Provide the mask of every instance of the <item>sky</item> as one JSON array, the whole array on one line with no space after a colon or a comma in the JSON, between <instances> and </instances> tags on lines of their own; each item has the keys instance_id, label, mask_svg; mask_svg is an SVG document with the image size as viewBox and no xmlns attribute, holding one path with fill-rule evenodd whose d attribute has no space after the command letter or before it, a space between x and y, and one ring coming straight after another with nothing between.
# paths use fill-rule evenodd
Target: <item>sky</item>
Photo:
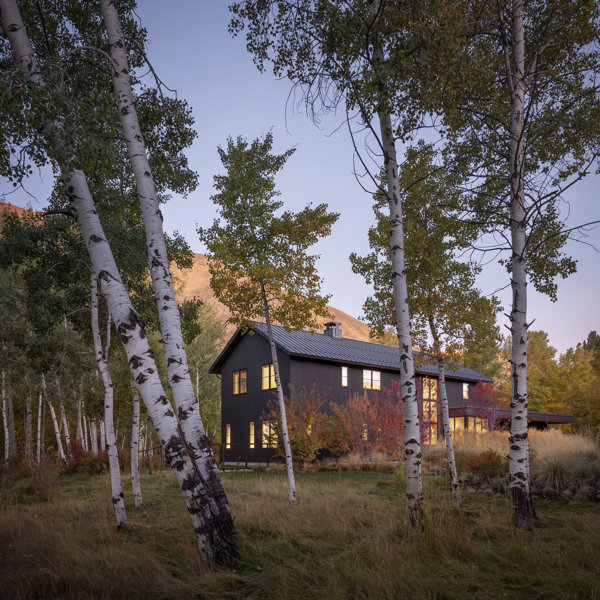
<instances>
[{"instance_id":1,"label":"sky","mask_svg":"<svg viewBox=\"0 0 600 600\"><path fill-rule=\"evenodd\" d=\"M190 166L199 173L199 187L186 198L176 196L163 208L165 231L182 233L195 252L205 251L196 233L197 226L209 227L217 214L210 199L214 175L223 172L216 147L225 145L228 136L242 136L250 140L273 131L274 151L280 153L293 146L296 150L276 179L286 209L300 210L308 203L326 203L341 215L331 235L313 248L319 256L318 269L323 281L323 292L331 295L330 304L357 318L361 316L363 303L371 291L360 276L353 274L348 257L352 250L362 255L368 251L367 230L374 221L371 196L362 189L353 173L353 148L342 114L324 116L316 126L294 99L290 81L277 79L269 72L259 74L242 38L232 38L227 29L229 18L226 0L140 0L138 13L148 32L150 61L162 80L192 106L198 137L188 153ZM600 330L600 254L593 246L600 249L600 228L590 232L586 243L570 242L566 251L578 261L578 272L559 283L558 300L555 304L529 287L529 321L534 320L532 328L546 331L553 346L561 353L585 339L590 330ZM570 205L567 223L570 227L600 218L600 176L594 175L578 185L566 198ZM485 294L497 293L507 314L510 310L509 277L504 269L491 259L478 279L478 285ZM26 188L36 199L21 192L7 196L6 201L36 209L42 208L52 180L49 172L36 173ZM507 325L509 320L501 315L500 324Z\"/></svg>"}]
</instances>

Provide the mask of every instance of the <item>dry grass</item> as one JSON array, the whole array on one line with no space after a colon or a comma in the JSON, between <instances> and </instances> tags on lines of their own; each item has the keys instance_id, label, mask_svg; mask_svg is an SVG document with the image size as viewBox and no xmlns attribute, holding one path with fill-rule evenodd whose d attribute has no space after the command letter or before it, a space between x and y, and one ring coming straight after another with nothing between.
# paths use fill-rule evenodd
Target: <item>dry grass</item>
<instances>
[{"instance_id":1,"label":"dry grass","mask_svg":"<svg viewBox=\"0 0 600 600\"><path fill-rule=\"evenodd\" d=\"M107 476L64 476L58 500L23 505L26 479L6 479L3 485L0 518L0 597L18 600L32 598L228 598L305 599L492 598L582 598L600 594L597 566L600 556L600 504L571 505L540 503L537 507L540 520L533 534L520 534L510 527L510 508L505 500L468 496L461 512L454 507L441 478L426 478L426 525L423 532L412 530L407 523L404 498L395 477L382 473L298 473L298 504L294 509L287 504L286 474L234 472L223 475L236 519L242 557L234 572L207 573L198 558L189 520L170 472L161 472L142 476L144 507L135 513L128 503L129 530L122 534L115 531Z\"/></svg>"}]
</instances>

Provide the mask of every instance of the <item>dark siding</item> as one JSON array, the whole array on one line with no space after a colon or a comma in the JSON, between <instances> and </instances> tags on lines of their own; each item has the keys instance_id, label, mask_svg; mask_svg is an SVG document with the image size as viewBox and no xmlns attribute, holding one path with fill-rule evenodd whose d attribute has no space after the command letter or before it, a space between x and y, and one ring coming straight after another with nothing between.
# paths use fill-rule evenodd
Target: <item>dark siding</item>
<instances>
[{"instance_id":1,"label":"dark siding","mask_svg":"<svg viewBox=\"0 0 600 600\"><path fill-rule=\"evenodd\" d=\"M269 400L276 402L275 390L261 391L261 366L272 362L270 348L268 343L260 334L248 335L243 336L223 365L221 374L222 380L222 405L223 459L228 462L266 462L274 457L273 449L261 449L261 419L268 411ZM290 369L290 360L287 354L278 349L278 357L284 393L289 387ZM247 393L233 396L233 371L247 369ZM255 421L255 450L249 449L249 421ZM225 423L231 424L231 449L225 449Z\"/></svg>"}]
</instances>

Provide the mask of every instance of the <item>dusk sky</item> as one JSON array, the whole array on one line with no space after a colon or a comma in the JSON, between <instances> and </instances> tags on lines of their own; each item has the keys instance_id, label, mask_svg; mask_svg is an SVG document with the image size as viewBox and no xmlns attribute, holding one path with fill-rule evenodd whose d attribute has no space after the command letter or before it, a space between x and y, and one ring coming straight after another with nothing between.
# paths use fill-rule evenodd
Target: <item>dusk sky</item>
<instances>
[{"instance_id":1,"label":"dusk sky","mask_svg":"<svg viewBox=\"0 0 600 600\"><path fill-rule=\"evenodd\" d=\"M216 146L225 144L227 136L242 136L251 140L272 130L277 153L294 146L296 151L278 177L278 186L287 209L299 210L308 203L328 203L330 209L342 213L332 235L314 248L321 258L318 264L324 292L331 295L330 303L357 318L362 314L362 305L370 291L359 276L353 274L348 258L351 251L364 253L368 250L367 230L373 219L370 194L363 191L353 175L353 151L342 113L323 117L319 126L315 126L300 107L294 104L289 80L276 80L270 72L260 74L255 67L242 39L232 39L227 30L229 15L225 0L213 2L146 0L140 3L139 14L149 33L149 57L155 69L168 86L177 90L179 97L187 99L193 109L198 138L188 154L191 166L199 173L199 186L187 199L176 197L163 209L166 231L179 230L197 253L205 250L197 239L196 226L209 226L216 214L211 201L213 176L222 170ZM535 320L531 328L548 331L551 344L561 352L583 340L591 329L600 330L599 307L600 255L590 244L600 247L600 228L589 232L586 244L570 242L567 252L578 260L578 273L559 283L559 297L556 303L536 293L530 285L529 321ZM600 176L591 176L566 197L570 204L568 227L600 218ZM492 259L479 279L480 288L487 294L503 288L498 294L507 313L510 309L509 275ZM45 174L28 183L28 190L36 196L37 202L21 192L5 197L8 202L39 209L45 205L45 193L51 183L51 175ZM501 316L501 325L507 324L509 320Z\"/></svg>"}]
</instances>

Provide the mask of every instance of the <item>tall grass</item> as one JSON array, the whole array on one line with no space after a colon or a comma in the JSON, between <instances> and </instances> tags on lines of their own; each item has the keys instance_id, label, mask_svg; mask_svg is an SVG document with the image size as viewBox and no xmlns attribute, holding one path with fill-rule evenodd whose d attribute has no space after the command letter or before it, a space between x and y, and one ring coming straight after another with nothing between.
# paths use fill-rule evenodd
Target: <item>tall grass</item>
<instances>
[{"instance_id":1,"label":"tall grass","mask_svg":"<svg viewBox=\"0 0 600 600\"><path fill-rule=\"evenodd\" d=\"M298 506L288 506L285 473L232 472L223 475L239 534L241 560L234 571L210 573L201 565L182 498L169 472L141 476L145 505L136 512L128 502L129 531L118 533L114 527L108 476L63 475L60 496L54 500L23 505L20 479L4 480L0 516L0 597L13 599L46 598L205 598L308 599L491 598L582 598L600 594L597 566L600 556L600 505L569 505L544 503L537 506L540 522L533 534L520 534L510 526L510 507L506 500L469 496L462 511L455 508L444 484L435 478L426 478L426 524L423 531L415 531L407 523L404 493L398 477L381 473L361 472L298 473Z\"/></svg>"}]
</instances>

